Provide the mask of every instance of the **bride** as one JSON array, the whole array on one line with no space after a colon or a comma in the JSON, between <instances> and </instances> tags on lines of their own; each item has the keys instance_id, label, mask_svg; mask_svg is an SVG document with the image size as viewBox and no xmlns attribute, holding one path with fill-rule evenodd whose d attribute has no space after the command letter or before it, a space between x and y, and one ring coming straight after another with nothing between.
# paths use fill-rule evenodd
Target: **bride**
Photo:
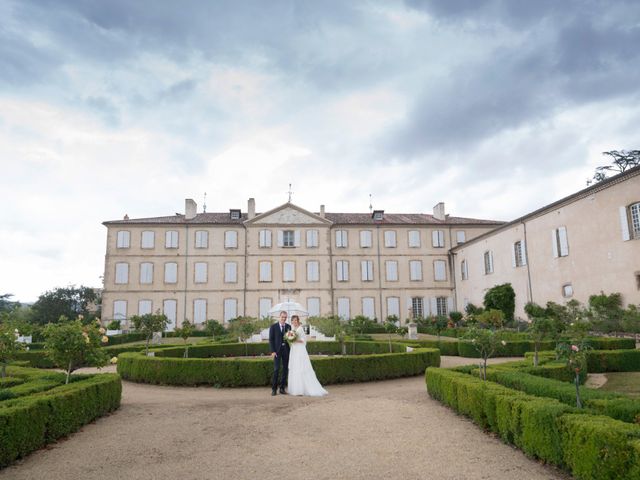
<instances>
[{"instance_id":1,"label":"bride","mask_svg":"<svg viewBox=\"0 0 640 480\"><path fill-rule=\"evenodd\" d=\"M297 336L296 340L291 346L289 363L288 382L288 392L290 395L323 396L329 394L320 384L313 369L309 356L306 349L306 337L298 316L294 314L291 318L292 327Z\"/></svg>"}]
</instances>

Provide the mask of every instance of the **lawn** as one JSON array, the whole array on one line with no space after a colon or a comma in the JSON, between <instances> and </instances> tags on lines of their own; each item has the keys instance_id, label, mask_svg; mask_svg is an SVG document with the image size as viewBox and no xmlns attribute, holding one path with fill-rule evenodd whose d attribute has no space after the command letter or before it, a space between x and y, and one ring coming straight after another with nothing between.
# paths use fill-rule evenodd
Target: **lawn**
<instances>
[{"instance_id":1,"label":"lawn","mask_svg":"<svg viewBox=\"0 0 640 480\"><path fill-rule=\"evenodd\" d=\"M640 372L619 372L615 373L606 373L607 383L600 389L604 390L626 394L632 397L640 398Z\"/></svg>"}]
</instances>

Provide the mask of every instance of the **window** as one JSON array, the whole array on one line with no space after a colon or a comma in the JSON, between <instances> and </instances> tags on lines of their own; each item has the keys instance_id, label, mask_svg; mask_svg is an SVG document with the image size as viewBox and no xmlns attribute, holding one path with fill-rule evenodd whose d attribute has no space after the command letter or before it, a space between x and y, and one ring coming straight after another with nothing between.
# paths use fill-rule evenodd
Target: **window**
<instances>
[{"instance_id":1,"label":"window","mask_svg":"<svg viewBox=\"0 0 640 480\"><path fill-rule=\"evenodd\" d=\"M150 300L139 300L138 305L138 315L142 315L151 314L152 312L152 301Z\"/></svg>"},{"instance_id":2,"label":"window","mask_svg":"<svg viewBox=\"0 0 640 480\"><path fill-rule=\"evenodd\" d=\"M493 256L491 251L486 251L484 254L484 271L485 275L493 273Z\"/></svg>"},{"instance_id":3,"label":"window","mask_svg":"<svg viewBox=\"0 0 640 480\"><path fill-rule=\"evenodd\" d=\"M320 311L320 298L315 297L311 297L307 299L307 310L309 314L310 317L315 317L320 316L321 312Z\"/></svg>"},{"instance_id":4,"label":"window","mask_svg":"<svg viewBox=\"0 0 640 480\"><path fill-rule=\"evenodd\" d=\"M307 261L306 263L307 275L307 281L310 282L318 282L319 280L319 262L317 261Z\"/></svg>"},{"instance_id":5,"label":"window","mask_svg":"<svg viewBox=\"0 0 640 480\"><path fill-rule=\"evenodd\" d=\"M410 272L410 280L415 281L421 281L422 279L422 262L418 260L413 260L409 262Z\"/></svg>"},{"instance_id":6,"label":"window","mask_svg":"<svg viewBox=\"0 0 640 480\"><path fill-rule=\"evenodd\" d=\"M270 261L260 261L259 264L259 282L272 282L272 265Z\"/></svg>"},{"instance_id":7,"label":"window","mask_svg":"<svg viewBox=\"0 0 640 480\"><path fill-rule=\"evenodd\" d=\"M318 230L307 230L306 233L306 244L307 248L314 248L318 247Z\"/></svg>"},{"instance_id":8,"label":"window","mask_svg":"<svg viewBox=\"0 0 640 480\"><path fill-rule=\"evenodd\" d=\"M177 263L169 262L170 263L165 263L164 268L164 283L177 283Z\"/></svg>"},{"instance_id":9,"label":"window","mask_svg":"<svg viewBox=\"0 0 640 480\"><path fill-rule=\"evenodd\" d=\"M270 317L269 313L272 307L272 299L270 298L260 298L259 301L259 318L261 319Z\"/></svg>"},{"instance_id":10,"label":"window","mask_svg":"<svg viewBox=\"0 0 640 480\"><path fill-rule=\"evenodd\" d=\"M456 240L457 244L461 244L466 242L466 236L465 231L459 230L460 231L456 231Z\"/></svg>"},{"instance_id":11,"label":"window","mask_svg":"<svg viewBox=\"0 0 640 480\"><path fill-rule=\"evenodd\" d=\"M196 324L202 324L206 321L207 313L207 303L206 299L195 299L193 305L193 322Z\"/></svg>"},{"instance_id":12,"label":"window","mask_svg":"<svg viewBox=\"0 0 640 480\"><path fill-rule=\"evenodd\" d=\"M167 231L165 234L165 248L178 248L178 232L176 231Z\"/></svg>"},{"instance_id":13,"label":"window","mask_svg":"<svg viewBox=\"0 0 640 480\"><path fill-rule=\"evenodd\" d=\"M446 262L443 260L436 260L432 263L434 263L434 280L437 281L445 281L447 280L446 269Z\"/></svg>"},{"instance_id":14,"label":"window","mask_svg":"<svg viewBox=\"0 0 640 480\"><path fill-rule=\"evenodd\" d=\"M239 209L230 209L230 218L234 220L237 220L241 218L241 210Z\"/></svg>"},{"instance_id":15,"label":"window","mask_svg":"<svg viewBox=\"0 0 640 480\"><path fill-rule=\"evenodd\" d=\"M176 325L177 311L177 301L173 299L167 299L163 301L163 311L164 315L166 315L169 320L169 322L166 328L167 331L173 331Z\"/></svg>"},{"instance_id":16,"label":"window","mask_svg":"<svg viewBox=\"0 0 640 480\"><path fill-rule=\"evenodd\" d=\"M444 232L440 230L436 230L432 232L432 246L436 248L442 248L445 246L444 239Z\"/></svg>"},{"instance_id":17,"label":"window","mask_svg":"<svg viewBox=\"0 0 640 480\"><path fill-rule=\"evenodd\" d=\"M512 257L512 263L514 267L520 267L526 265L526 256L524 246L524 241L518 241L513 244Z\"/></svg>"},{"instance_id":18,"label":"window","mask_svg":"<svg viewBox=\"0 0 640 480\"><path fill-rule=\"evenodd\" d=\"M283 281L286 282L294 282L295 280L295 262L291 261L285 261L283 264Z\"/></svg>"},{"instance_id":19,"label":"window","mask_svg":"<svg viewBox=\"0 0 640 480\"><path fill-rule=\"evenodd\" d=\"M562 288L562 293L563 297L568 298L572 297L573 295L573 289L572 284L564 284Z\"/></svg>"},{"instance_id":20,"label":"window","mask_svg":"<svg viewBox=\"0 0 640 480\"><path fill-rule=\"evenodd\" d=\"M468 280L468 265L466 259L461 261L461 279L464 280Z\"/></svg>"},{"instance_id":21,"label":"window","mask_svg":"<svg viewBox=\"0 0 640 480\"><path fill-rule=\"evenodd\" d=\"M348 261L340 260L336 262L336 275L337 281L343 281L345 282L349 280L349 265Z\"/></svg>"},{"instance_id":22,"label":"window","mask_svg":"<svg viewBox=\"0 0 640 480\"><path fill-rule=\"evenodd\" d=\"M272 235L270 230L261 230L259 233L259 247L262 248L270 248L272 245Z\"/></svg>"},{"instance_id":23,"label":"window","mask_svg":"<svg viewBox=\"0 0 640 480\"><path fill-rule=\"evenodd\" d=\"M155 238L155 233L152 231L143 231L141 235L141 248L146 249L150 249L154 248Z\"/></svg>"},{"instance_id":24,"label":"window","mask_svg":"<svg viewBox=\"0 0 640 480\"><path fill-rule=\"evenodd\" d=\"M205 249L208 248L208 231L207 231L200 230L195 232L195 248L201 248Z\"/></svg>"},{"instance_id":25,"label":"window","mask_svg":"<svg viewBox=\"0 0 640 480\"><path fill-rule=\"evenodd\" d=\"M447 316L448 314L448 301L447 297L437 297L436 300L436 315L441 316Z\"/></svg>"},{"instance_id":26,"label":"window","mask_svg":"<svg viewBox=\"0 0 640 480\"><path fill-rule=\"evenodd\" d=\"M375 311L375 302L374 298L370 297L362 297L362 315L372 320L376 318Z\"/></svg>"},{"instance_id":27,"label":"window","mask_svg":"<svg viewBox=\"0 0 640 480\"><path fill-rule=\"evenodd\" d=\"M233 298L224 299L223 308L223 316L224 322L228 322L230 320L237 318L237 299Z\"/></svg>"},{"instance_id":28,"label":"window","mask_svg":"<svg viewBox=\"0 0 640 480\"><path fill-rule=\"evenodd\" d=\"M237 262L226 262L224 265L224 283L237 283Z\"/></svg>"},{"instance_id":29,"label":"window","mask_svg":"<svg viewBox=\"0 0 640 480\"><path fill-rule=\"evenodd\" d=\"M144 262L140 264L140 284L149 284L153 283L153 263Z\"/></svg>"},{"instance_id":30,"label":"window","mask_svg":"<svg viewBox=\"0 0 640 480\"><path fill-rule=\"evenodd\" d=\"M364 281L373 281L373 261L369 260L364 260L362 261L361 262L361 280Z\"/></svg>"},{"instance_id":31,"label":"window","mask_svg":"<svg viewBox=\"0 0 640 480\"><path fill-rule=\"evenodd\" d=\"M553 254L554 258L568 256L569 252L567 234L566 227L563 226L553 230L552 233L552 246Z\"/></svg>"},{"instance_id":32,"label":"window","mask_svg":"<svg viewBox=\"0 0 640 480\"><path fill-rule=\"evenodd\" d=\"M360 231L360 247L365 248L371 248L372 246L372 232L369 230L362 230L364 231Z\"/></svg>"},{"instance_id":33,"label":"window","mask_svg":"<svg viewBox=\"0 0 640 480\"><path fill-rule=\"evenodd\" d=\"M387 316L391 316L394 315L400 319L400 299L397 297L388 297L387 300Z\"/></svg>"},{"instance_id":34,"label":"window","mask_svg":"<svg viewBox=\"0 0 640 480\"><path fill-rule=\"evenodd\" d=\"M631 221L632 238L636 239L640 238L640 203L634 203L629 208L629 214Z\"/></svg>"},{"instance_id":35,"label":"window","mask_svg":"<svg viewBox=\"0 0 640 480\"><path fill-rule=\"evenodd\" d=\"M283 231L283 245L281 246L288 247L294 247L294 231L290 230L287 230Z\"/></svg>"},{"instance_id":36,"label":"window","mask_svg":"<svg viewBox=\"0 0 640 480\"><path fill-rule=\"evenodd\" d=\"M384 210L374 210L373 215L373 219L377 221L379 221L383 220L384 216Z\"/></svg>"},{"instance_id":37,"label":"window","mask_svg":"<svg viewBox=\"0 0 640 480\"><path fill-rule=\"evenodd\" d=\"M389 281L398 281L398 265L397 261L386 261L385 263L386 275L386 280Z\"/></svg>"},{"instance_id":38,"label":"window","mask_svg":"<svg viewBox=\"0 0 640 480\"><path fill-rule=\"evenodd\" d=\"M622 233L622 240L627 241L633 239L640 239L640 202L629 205L628 207L620 207L619 210Z\"/></svg>"},{"instance_id":39,"label":"window","mask_svg":"<svg viewBox=\"0 0 640 480\"><path fill-rule=\"evenodd\" d=\"M350 319L350 302L349 298L338 298L337 302L338 310L338 315L342 320L346 320Z\"/></svg>"},{"instance_id":40,"label":"window","mask_svg":"<svg viewBox=\"0 0 640 480\"><path fill-rule=\"evenodd\" d=\"M420 318L424 318L424 299L421 297L411 297L411 311L413 319Z\"/></svg>"},{"instance_id":41,"label":"window","mask_svg":"<svg viewBox=\"0 0 640 480\"><path fill-rule=\"evenodd\" d=\"M410 248L418 248L421 246L420 233L420 232L416 230L413 230L408 232L408 244Z\"/></svg>"},{"instance_id":42,"label":"window","mask_svg":"<svg viewBox=\"0 0 640 480\"><path fill-rule=\"evenodd\" d=\"M347 248L348 246L348 232L345 230L336 230L335 233L335 243L337 248Z\"/></svg>"},{"instance_id":43,"label":"window","mask_svg":"<svg viewBox=\"0 0 640 480\"><path fill-rule=\"evenodd\" d=\"M208 264L205 262L196 262L194 266L194 283L207 283L208 271Z\"/></svg>"},{"instance_id":44,"label":"window","mask_svg":"<svg viewBox=\"0 0 640 480\"><path fill-rule=\"evenodd\" d=\"M636 271L634 275L635 275L636 282L636 286L637 290L640 290L640 272L638 272Z\"/></svg>"},{"instance_id":45,"label":"window","mask_svg":"<svg viewBox=\"0 0 640 480\"><path fill-rule=\"evenodd\" d=\"M115 263L115 284L127 284L128 282L129 265L126 263Z\"/></svg>"},{"instance_id":46,"label":"window","mask_svg":"<svg viewBox=\"0 0 640 480\"><path fill-rule=\"evenodd\" d=\"M385 247L391 248L395 248L396 246L396 232L391 230L388 230L384 232L384 243Z\"/></svg>"},{"instance_id":47,"label":"window","mask_svg":"<svg viewBox=\"0 0 640 480\"><path fill-rule=\"evenodd\" d=\"M126 320L127 316L127 301L123 300L117 300L113 302L113 320Z\"/></svg>"},{"instance_id":48,"label":"window","mask_svg":"<svg viewBox=\"0 0 640 480\"><path fill-rule=\"evenodd\" d=\"M116 248L130 248L130 232L128 231L118 231L117 233L117 237Z\"/></svg>"},{"instance_id":49,"label":"window","mask_svg":"<svg viewBox=\"0 0 640 480\"><path fill-rule=\"evenodd\" d=\"M237 239L237 231L225 231L224 236L224 248L237 248L238 244Z\"/></svg>"}]
</instances>

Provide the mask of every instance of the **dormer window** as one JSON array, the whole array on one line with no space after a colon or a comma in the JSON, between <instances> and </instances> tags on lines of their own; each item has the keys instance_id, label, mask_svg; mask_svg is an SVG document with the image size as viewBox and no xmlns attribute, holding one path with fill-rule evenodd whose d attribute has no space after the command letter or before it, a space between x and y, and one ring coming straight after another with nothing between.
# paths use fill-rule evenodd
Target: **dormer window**
<instances>
[{"instance_id":1,"label":"dormer window","mask_svg":"<svg viewBox=\"0 0 640 480\"><path fill-rule=\"evenodd\" d=\"M373 220L379 221L383 220L384 216L384 210L374 210L372 216Z\"/></svg>"},{"instance_id":2,"label":"dormer window","mask_svg":"<svg viewBox=\"0 0 640 480\"><path fill-rule=\"evenodd\" d=\"M233 220L239 220L241 217L241 210L239 209L230 209L230 218Z\"/></svg>"}]
</instances>

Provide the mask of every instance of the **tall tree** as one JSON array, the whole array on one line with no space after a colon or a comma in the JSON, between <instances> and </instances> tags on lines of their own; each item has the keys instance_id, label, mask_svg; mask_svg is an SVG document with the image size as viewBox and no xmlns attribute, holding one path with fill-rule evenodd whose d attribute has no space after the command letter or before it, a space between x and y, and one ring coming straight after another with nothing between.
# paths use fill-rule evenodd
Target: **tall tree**
<instances>
[{"instance_id":1,"label":"tall tree","mask_svg":"<svg viewBox=\"0 0 640 480\"><path fill-rule=\"evenodd\" d=\"M21 306L20 302L10 300L14 295L10 293L0 294L0 313L6 312L10 312L20 307Z\"/></svg>"},{"instance_id":2,"label":"tall tree","mask_svg":"<svg viewBox=\"0 0 640 480\"><path fill-rule=\"evenodd\" d=\"M43 325L49 323L57 323L61 316L68 318L75 318L81 315L88 321L95 316L92 308L99 303L100 298L95 289L83 286L78 287L72 286L66 287L61 287L48 291L41 295L32 307L32 322Z\"/></svg>"},{"instance_id":3,"label":"tall tree","mask_svg":"<svg viewBox=\"0 0 640 480\"><path fill-rule=\"evenodd\" d=\"M608 178L608 174L613 173L614 175L625 171L636 166L640 165L640 150L633 150L629 151L621 150L619 151L615 150L613 151L603 152L603 156L604 154L612 159L612 163L609 165L597 167L593 178L597 183Z\"/></svg>"}]
</instances>

